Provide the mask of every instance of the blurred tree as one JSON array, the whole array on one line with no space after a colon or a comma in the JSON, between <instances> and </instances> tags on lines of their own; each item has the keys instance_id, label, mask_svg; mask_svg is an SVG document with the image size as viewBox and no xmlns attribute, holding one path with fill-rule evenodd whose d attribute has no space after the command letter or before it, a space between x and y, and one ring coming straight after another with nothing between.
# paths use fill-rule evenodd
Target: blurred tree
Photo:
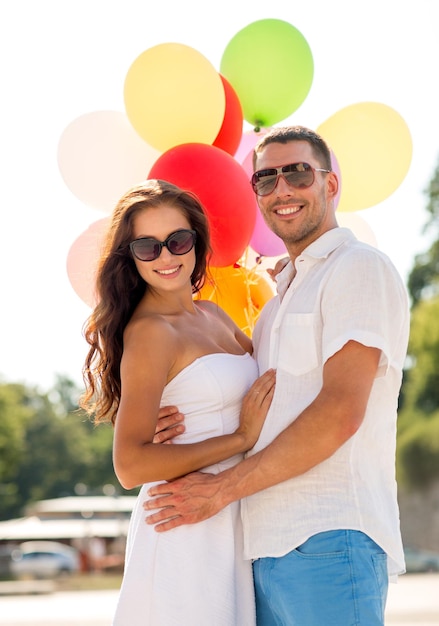
<instances>
[{"instance_id":1,"label":"blurred tree","mask_svg":"<svg viewBox=\"0 0 439 626\"><path fill-rule=\"evenodd\" d=\"M408 279L408 288L412 301L411 326L408 355L408 365L404 376L398 424L397 468L399 481L409 487L423 487L439 479L439 164L427 189L428 199L427 210L430 215L424 229L433 232L433 242L426 252L416 257L413 268Z\"/></svg>"},{"instance_id":2,"label":"blurred tree","mask_svg":"<svg viewBox=\"0 0 439 626\"><path fill-rule=\"evenodd\" d=\"M94 426L86 415L78 409L77 401L80 391L68 378L59 377L54 388L46 394L22 385L0 384L0 519L8 519L21 515L23 506L32 501L75 494L75 485L84 484L88 493L102 494L104 485L112 484L119 493L124 492L116 479L112 464L112 444L113 432L111 426Z\"/></svg>"},{"instance_id":3,"label":"blurred tree","mask_svg":"<svg viewBox=\"0 0 439 626\"><path fill-rule=\"evenodd\" d=\"M424 227L424 232L430 231L433 235L433 242L429 250L415 257L414 265L409 275L408 282L408 288L414 307L421 299L432 297L439 294L439 163L430 182L425 192L428 199L426 209L429 215L426 223Z\"/></svg>"},{"instance_id":4,"label":"blurred tree","mask_svg":"<svg viewBox=\"0 0 439 626\"><path fill-rule=\"evenodd\" d=\"M26 430L32 418L35 392L20 384L0 384L0 520L3 516L1 511L14 511L21 505L21 496L18 485L15 480L21 463L23 462L26 449L25 442L25 436Z\"/></svg>"}]
</instances>

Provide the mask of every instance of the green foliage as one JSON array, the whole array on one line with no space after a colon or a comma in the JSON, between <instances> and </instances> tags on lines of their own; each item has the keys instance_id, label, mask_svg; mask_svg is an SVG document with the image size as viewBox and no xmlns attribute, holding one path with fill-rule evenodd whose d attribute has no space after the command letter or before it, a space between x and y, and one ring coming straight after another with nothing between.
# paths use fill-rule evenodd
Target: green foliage
<instances>
[{"instance_id":1,"label":"green foliage","mask_svg":"<svg viewBox=\"0 0 439 626\"><path fill-rule=\"evenodd\" d=\"M409 293L412 301L412 305L415 306L424 298L428 298L439 294L439 241L435 241L427 252L416 256L414 265L409 275L407 284Z\"/></svg>"},{"instance_id":2,"label":"green foliage","mask_svg":"<svg viewBox=\"0 0 439 626\"><path fill-rule=\"evenodd\" d=\"M425 253L417 256L408 280L408 288L412 301L411 329L408 353L409 366L405 374L402 391L403 403L399 414L398 431L397 464L398 478L402 484L410 488L421 488L439 479L439 164L427 189L428 197L427 211L430 215L424 229L434 232L434 241Z\"/></svg>"},{"instance_id":3,"label":"green foliage","mask_svg":"<svg viewBox=\"0 0 439 626\"><path fill-rule=\"evenodd\" d=\"M439 291L439 163L426 191L428 199L426 208L429 216L423 231L429 231L433 233L433 242L429 249L422 254L416 256L414 265L410 273L407 286L414 307L423 299L438 295Z\"/></svg>"},{"instance_id":4,"label":"green foliage","mask_svg":"<svg viewBox=\"0 0 439 626\"><path fill-rule=\"evenodd\" d=\"M397 473L399 482L408 488L424 488L439 478L439 410L432 415L425 416L421 413L408 413L403 416L405 426L398 438L397 459Z\"/></svg>"},{"instance_id":5,"label":"green foliage","mask_svg":"<svg viewBox=\"0 0 439 626\"><path fill-rule=\"evenodd\" d=\"M118 492L123 492L115 477L112 462L112 447L113 431L111 426L94 426L86 415L78 409L77 400L80 392L69 379L59 378L54 389L47 393L41 393L36 389L14 384L0 384L0 520L21 516L24 505L32 501L74 494L76 484L87 485L87 493L101 493L104 485L113 484Z\"/></svg>"},{"instance_id":6,"label":"green foliage","mask_svg":"<svg viewBox=\"0 0 439 626\"><path fill-rule=\"evenodd\" d=\"M26 448L24 442L26 429L31 420L33 412L32 391L19 384L2 384L0 388L0 506L10 510L19 505L20 497L18 486L14 480L20 466L24 459Z\"/></svg>"},{"instance_id":7,"label":"green foliage","mask_svg":"<svg viewBox=\"0 0 439 626\"><path fill-rule=\"evenodd\" d=\"M410 335L408 351L412 364L404 384L404 406L412 411L419 410L427 417L439 408L439 296L428 300L423 300L412 310Z\"/></svg>"},{"instance_id":8,"label":"green foliage","mask_svg":"<svg viewBox=\"0 0 439 626\"><path fill-rule=\"evenodd\" d=\"M428 198L428 202L426 208L430 215L429 219L425 227L426 229L430 228L434 228L438 233L439 229L439 162L431 180L426 191Z\"/></svg>"}]
</instances>

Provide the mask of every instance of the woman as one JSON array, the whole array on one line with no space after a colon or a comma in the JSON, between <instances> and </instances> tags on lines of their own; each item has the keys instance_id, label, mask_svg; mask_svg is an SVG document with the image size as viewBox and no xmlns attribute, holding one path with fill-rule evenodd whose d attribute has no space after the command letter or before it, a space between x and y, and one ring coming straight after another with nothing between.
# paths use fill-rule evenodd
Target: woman
<instances>
[{"instance_id":1,"label":"woman","mask_svg":"<svg viewBox=\"0 0 439 626\"><path fill-rule=\"evenodd\" d=\"M115 209L97 274L97 293L99 302L85 326L85 336L90 346L84 369L86 391L81 404L95 414L95 422L112 421L114 425L113 461L117 477L124 488L129 489L142 485L132 517L127 542L125 571L113 626L149 626L179 624L195 626L252 626L255 622L251 563L242 559L242 533L238 503L205 522L160 534L146 524L142 505L151 482L171 480L194 470L217 472L237 462L256 442L274 393L274 374L271 370L257 380L257 367L251 355L251 341L215 303L193 299L203 284L210 247L207 220L199 201L192 194L164 181L149 180L123 195ZM177 405L185 416L185 432L173 440L174 446L155 443L154 438L160 406Z\"/></svg>"}]
</instances>

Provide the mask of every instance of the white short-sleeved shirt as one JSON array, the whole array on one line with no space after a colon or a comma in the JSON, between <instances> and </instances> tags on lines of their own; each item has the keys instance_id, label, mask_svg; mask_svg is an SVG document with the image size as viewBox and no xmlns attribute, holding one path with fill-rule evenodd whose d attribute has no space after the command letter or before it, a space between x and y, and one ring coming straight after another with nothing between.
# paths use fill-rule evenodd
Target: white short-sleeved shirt
<instances>
[{"instance_id":1,"label":"white short-sleeved shirt","mask_svg":"<svg viewBox=\"0 0 439 626\"><path fill-rule=\"evenodd\" d=\"M387 553L389 575L403 573L405 568L399 521L395 475L395 456L397 405L409 335L409 309L407 293L400 276L386 255L374 248L357 240L349 229L334 228L315 241L295 260L296 274L292 282L293 270L291 261L278 277L278 295L265 305L254 332L255 353L261 374L271 366L277 369L275 396L258 442L248 456L265 447L313 401L321 389L323 365L350 340L378 348L382 351L379 367L362 424L356 433L331 457L305 473L245 498L242 502L246 558L284 555L318 532L339 529L359 530L370 536Z\"/></svg>"}]
</instances>

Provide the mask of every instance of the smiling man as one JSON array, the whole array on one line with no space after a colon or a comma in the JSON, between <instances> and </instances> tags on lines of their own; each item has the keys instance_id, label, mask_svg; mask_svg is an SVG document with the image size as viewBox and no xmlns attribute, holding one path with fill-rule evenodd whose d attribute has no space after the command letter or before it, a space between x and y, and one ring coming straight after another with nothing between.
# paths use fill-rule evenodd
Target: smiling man
<instances>
[{"instance_id":1,"label":"smiling man","mask_svg":"<svg viewBox=\"0 0 439 626\"><path fill-rule=\"evenodd\" d=\"M395 475L395 455L397 407L410 326L408 299L402 280L387 255L357 240L351 231L337 226L334 201L340 184L331 166L330 149L319 135L303 127L272 128L255 148L252 186L266 224L285 242L290 261L277 277L278 294L264 308L255 329L253 341L260 374L270 368L277 369L275 394L258 442L242 462L217 475L195 473L150 489L151 500L145 502L149 522L160 532L208 518L233 501L241 498L246 558L253 560L258 625L342 626L348 625L383 626L389 577L404 573L405 566L400 532Z\"/></svg>"}]
</instances>

